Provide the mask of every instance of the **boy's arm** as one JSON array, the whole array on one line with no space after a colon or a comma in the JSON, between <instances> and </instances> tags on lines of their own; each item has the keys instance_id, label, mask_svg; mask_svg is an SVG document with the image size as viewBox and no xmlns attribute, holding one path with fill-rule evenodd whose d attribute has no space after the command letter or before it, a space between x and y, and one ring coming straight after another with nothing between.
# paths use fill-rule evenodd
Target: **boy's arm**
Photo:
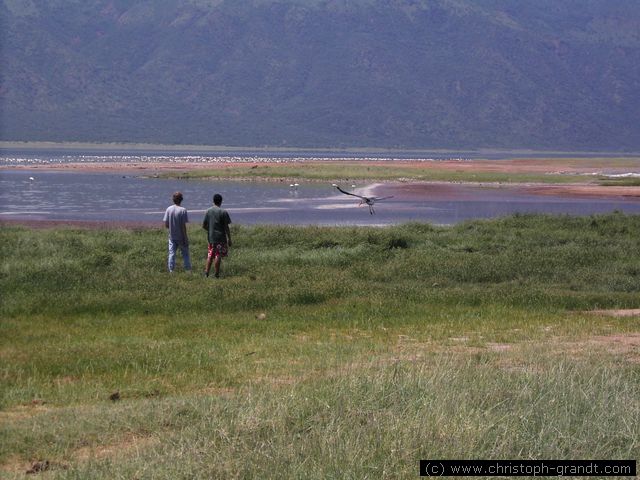
<instances>
[{"instance_id":1,"label":"boy's arm","mask_svg":"<svg viewBox=\"0 0 640 480\"><path fill-rule=\"evenodd\" d=\"M186 223L183 223L182 226L182 232L186 247L187 246L189 245L189 241L187 232Z\"/></svg>"},{"instance_id":2,"label":"boy's arm","mask_svg":"<svg viewBox=\"0 0 640 480\"><path fill-rule=\"evenodd\" d=\"M227 243L229 247L232 246L232 243L230 229L228 225L225 227L225 231L227 238Z\"/></svg>"}]
</instances>

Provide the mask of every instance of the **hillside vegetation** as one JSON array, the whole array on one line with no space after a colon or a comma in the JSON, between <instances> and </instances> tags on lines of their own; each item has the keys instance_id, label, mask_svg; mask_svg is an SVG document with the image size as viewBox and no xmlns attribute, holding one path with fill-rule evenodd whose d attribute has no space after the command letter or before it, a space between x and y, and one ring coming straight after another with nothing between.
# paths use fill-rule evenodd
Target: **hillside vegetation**
<instances>
[{"instance_id":1,"label":"hillside vegetation","mask_svg":"<svg viewBox=\"0 0 640 480\"><path fill-rule=\"evenodd\" d=\"M0 74L1 135L2 140L115 141L220 145L337 147L360 146L407 148L469 148L484 147L583 150L638 150L640 143L640 4L634 0L541 0L537 2L452 0L233 0L63 0L1 0L0 9L2 44L2 70Z\"/></svg>"}]
</instances>

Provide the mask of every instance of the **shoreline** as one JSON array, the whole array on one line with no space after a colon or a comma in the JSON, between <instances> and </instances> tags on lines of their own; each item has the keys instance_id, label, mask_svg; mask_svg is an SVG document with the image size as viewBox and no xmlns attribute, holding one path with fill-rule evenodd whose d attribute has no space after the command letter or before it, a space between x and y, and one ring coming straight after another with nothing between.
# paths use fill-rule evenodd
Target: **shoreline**
<instances>
[{"instance_id":1,"label":"shoreline","mask_svg":"<svg viewBox=\"0 0 640 480\"><path fill-rule=\"evenodd\" d=\"M627 173L629 169L640 171L640 159L623 159L610 166L602 159L554 159L470 160L445 160L423 161L406 159L396 161L402 163L402 172L407 176L397 179L355 178L347 179L377 185L376 189L396 191L395 195L415 198L428 194L423 190L443 185L457 185L494 188L513 188L530 195L580 197L640 198L640 186L605 186L592 183L574 182L560 183L468 181L443 181L415 180L411 178L411 171L440 171L456 173L507 174L561 174L569 176L582 175L603 175L605 170L610 174ZM133 173L151 177L164 174L208 170L215 171L238 167L252 169L268 162L252 161L228 161L213 163L195 162L191 163L159 161L160 162L57 163L29 165L0 165L0 171L52 171L90 173L127 174ZM222 175L214 178L225 181L270 182L289 182L300 178L251 176L243 177L226 177ZM335 165L337 160L325 159L292 159L288 161L272 162L276 165L302 163L310 165ZM389 166L389 160L351 160L361 167ZM326 180L304 179L306 182L317 183L332 181ZM336 183L346 179L334 179ZM344 164L351 163L344 159Z\"/></svg>"},{"instance_id":2,"label":"shoreline","mask_svg":"<svg viewBox=\"0 0 640 480\"><path fill-rule=\"evenodd\" d=\"M541 183L536 181L504 182L497 181L441 180L413 180L411 174L428 171L450 172L452 177L460 173L489 175L493 173L501 175L552 174L565 174L568 180L575 175L602 175L603 170L612 173L625 173L631 170L640 172L640 160L625 159L610 165L602 159L554 159L475 160L471 161L455 160L425 161L399 160L398 177L394 179L366 178L342 178L334 180L282 176L270 177L253 176L239 177L225 177L223 170L227 168L244 169L265 168L265 164L274 166L302 164L319 166L336 165L336 160L319 159L293 160L289 162L229 161L214 163L194 162L190 163L161 161L151 162L84 162L25 165L1 165L0 171L30 171L37 179L37 172L91 173L113 175L152 177L209 170L223 175L213 177L216 181L288 183L303 179L305 183L327 183L356 182L361 186L360 194L368 196L393 196L400 201L421 201L435 198L457 200L468 195L471 190L480 188L509 190L520 194L537 196L541 198L553 196L557 197L591 199L613 199L625 202L640 202L640 186L600 185L594 182ZM37 229L55 228L96 229L160 229L161 225L155 221L83 220L52 220L44 218L6 218L0 218L0 226L21 226ZM345 166L357 164L358 168L389 166L390 161L365 159L342 162Z\"/></svg>"},{"instance_id":3,"label":"shoreline","mask_svg":"<svg viewBox=\"0 0 640 480\"><path fill-rule=\"evenodd\" d=\"M451 155L468 154L480 159L486 156L523 157L527 156L544 157L601 157L613 158L640 157L640 151L610 150L599 151L585 150L543 150L523 148L493 148L489 147L467 148L418 147L411 148L369 147L364 146L342 147L267 146L200 145L196 144L173 144L134 142L93 142L71 141L36 141L2 140L0 144L0 150L27 151L66 151L78 153L113 152L126 152L130 153L151 152L158 153L177 152L190 153L197 152L223 154L244 153L267 154L277 153L286 154L306 153L360 155L372 154L406 156L429 155Z\"/></svg>"},{"instance_id":4,"label":"shoreline","mask_svg":"<svg viewBox=\"0 0 640 480\"><path fill-rule=\"evenodd\" d=\"M227 168L287 165L316 165L323 166L348 165L388 167L394 163L401 166L402 170L439 170L460 172L513 174L517 173L542 174L593 175L609 173L627 173L629 169L640 171L640 157L561 157L494 159L463 159L459 158L437 159L421 159L399 158L395 159L323 157L292 157L256 158L248 156L244 157L219 155L214 157L216 161L191 160L175 161L160 160L144 161L74 162L38 163L29 164L25 163L0 165L0 170L39 170L95 172L132 171L155 172L188 172L200 170L215 170Z\"/></svg>"},{"instance_id":5,"label":"shoreline","mask_svg":"<svg viewBox=\"0 0 640 480\"><path fill-rule=\"evenodd\" d=\"M446 182L413 181L409 182L379 182L375 184L386 194L392 194L405 199L413 199L424 198L428 193L424 190L439 191L441 196L449 187L464 186L482 188L507 189L516 190L523 194L545 196L557 196L571 198L605 198L628 199L640 199L640 187L632 186L605 186L579 183L575 184L512 183L488 182Z\"/></svg>"}]
</instances>

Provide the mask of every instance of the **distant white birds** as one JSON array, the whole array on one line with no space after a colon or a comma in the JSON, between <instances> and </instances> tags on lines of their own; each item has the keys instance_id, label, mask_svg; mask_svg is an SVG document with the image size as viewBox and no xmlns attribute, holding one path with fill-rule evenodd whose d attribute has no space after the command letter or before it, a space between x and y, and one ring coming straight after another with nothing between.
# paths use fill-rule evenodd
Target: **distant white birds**
<instances>
[{"instance_id":1,"label":"distant white birds","mask_svg":"<svg viewBox=\"0 0 640 480\"><path fill-rule=\"evenodd\" d=\"M299 186L299 184L297 183L292 183L294 184L290 184L290 188L294 190L297 190Z\"/></svg>"},{"instance_id":2,"label":"distant white birds","mask_svg":"<svg viewBox=\"0 0 640 480\"><path fill-rule=\"evenodd\" d=\"M359 206L364 204L368 205L370 214L374 214L375 212L374 208L374 204L379 201L391 198L394 196L376 197L368 197L359 195L349 192L343 190L338 186L336 184L336 188L342 193L347 195L354 196L361 199Z\"/></svg>"},{"instance_id":3,"label":"distant white birds","mask_svg":"<svg viewBox=\"0 0 640 480\"><path fill-rule=\"evenodd\" d=\"M29 179L29 181L33 182L34 180L35 182L35 178L32 176L30 176Z\"/></svg>"}]
</instances>

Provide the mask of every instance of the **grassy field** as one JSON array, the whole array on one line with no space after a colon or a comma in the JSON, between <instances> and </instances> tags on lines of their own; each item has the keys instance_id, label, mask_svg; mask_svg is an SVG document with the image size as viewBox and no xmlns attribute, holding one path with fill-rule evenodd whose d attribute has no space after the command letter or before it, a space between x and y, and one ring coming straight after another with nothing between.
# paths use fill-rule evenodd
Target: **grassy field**
<instances>
[{"instance_id":1,"label":"grassy field","mask_svg":"<svg viewBox=\"0 0 640 480\"><path fill-rule=\"evenodd\" d=\"M376 164L372 165L364 165L358 162L340 161L341 162L317 163L307 162L303 164L289 163L262 165L233 165L212 169L200 169L187 171L162 173L160 176L171 178L204 178L256 180L275 180L279 179L313 181L387 181L400 180L423 181L486 182L522 183L530 182L543 183L573 183L593 181L593 176L585 175L568 175L522 172L487 172L467 170L461 166L460 170L441 169L428 164L424 169L400 162L395 162L391 165Z\"/></svg>"},{"instance_id":2,"label":"grassy field","mask_svg":"<svg viewBox=\"0 0 640 480\"><path fill-rule=\"evenodd\" d=\"M223 279L202 278L206 249L204 231L192 230L193 274L165 272L166 233L159 230L30 229L2 226L0 249L0 478L21 478L34 461L49 460L47 478L417 478L420 458L638 459L640 455L640 316L613 317L593 310L640 308L640 217L613 214L586 218L521 216L442 227L414 224L386 228L234 227L234 247L223 265Z\"/></svg>"},{"instance_id":3,"label":"grassy field","mask_svg":"<svg viewBox=\"0 0 640 480\"><path fill-rule=\"evenodd\" d=\"M629 178L610 178L602 179L600 182L601 185L606 186L640 186L640 178L634 177Z\"/></svg>"}]
</instances>

